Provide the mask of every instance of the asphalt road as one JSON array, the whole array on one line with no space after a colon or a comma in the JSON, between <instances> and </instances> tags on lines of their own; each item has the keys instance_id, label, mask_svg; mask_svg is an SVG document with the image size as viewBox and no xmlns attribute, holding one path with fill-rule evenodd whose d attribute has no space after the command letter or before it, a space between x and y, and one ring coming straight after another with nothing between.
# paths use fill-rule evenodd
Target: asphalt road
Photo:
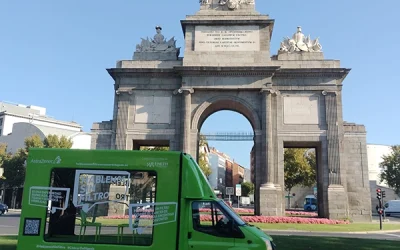
<instances>
[{"instance_id":1,"label":"asphalt road","mask_svg":"<svg viewBox=\"0 0 400 250\"><path fill-rule=\"evenodd\" d=\"M11 211L11 212L8 213L4 215L0 216L0 235L16 235L18 234L20 218L20 213Z\"/></svg>"},{"instance_id":2,"label":"asphalt road","mask_svg":"<svg viewBox=\"0 0 400 250\"><path fill-rule=\"evenodd\" d=\"M266 231L267 234L272 235L279 235L288 236L292 235L301 236L310 236L333 237L341 237L354 238L371 239L394 240L400 240L400 232L389 232L351 233L322 232L304 232L300 231L298 232L294 231L290 232L284 231ZM18 234L20 219L20 213L11 211L8 214L0 216L0 235L16 235ZM395 222L399 223L399 230L400 228L400 216L396 217L388 217L391 223ZM106 233L108 231L115 233L116 228L108 228L104 227L101 231ZM92 233L90 228L88 228L86 233L90 234ZM379 218L374 216L373 219L374 221ZM377 224L377 229L379 229L379 224Z\"/></svg>"},{"instance_id":3,"label":"asphalt road","mask_svg":"<svg viewBox=\"0 0 400 250\"><path fill-rule=\"evenodd\" d=\"M273 235L286 236L306 236L327 237L350 238L369 239L390 240L395 240L400 241L400 232L383 233L350 233L346 233L314 232L287 232L269 231L265 231L268 235L275 236Z\"/></svg>"}]
</instances>

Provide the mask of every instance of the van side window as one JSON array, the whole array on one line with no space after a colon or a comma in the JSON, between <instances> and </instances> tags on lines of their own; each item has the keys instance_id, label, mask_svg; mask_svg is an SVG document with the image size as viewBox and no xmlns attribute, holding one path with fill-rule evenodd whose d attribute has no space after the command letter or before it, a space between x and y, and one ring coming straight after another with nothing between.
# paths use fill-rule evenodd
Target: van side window
<instances>
[{"instance_id":1,"label":"van side window","mask_svg":"<svg viewBox=\"0 0 400 250\"><path fill-rule=\"evenodd\" d=\"M202 201L198 202L192 202L192 213L193 229L200 232L207 234L213 235L219 237L233 237L233 219L222 209L218 203L211 201Z\"/></svg>"},{"instance_id":2,"label":"van side window","mask_svg":"<svg viewBox=\"0 0 400 250\"><path fill-rule=\"evenodd\" d=\"M87 170L68 168L54 168L51 173L49 186L52 190L47 201L47 191L37 190L31 191L31 197L40 206L47 207L47 211L44 240L48 242L68 242L98 244L149 246L153 244L153 216L154 206L150 204L156 202L157 183L156 172L152 171L137 171L118 169L118 171L112 170ZM133 212L132 221L134 230L129 229L129 212L130 206Z\"/></svg>"}]
</instances>

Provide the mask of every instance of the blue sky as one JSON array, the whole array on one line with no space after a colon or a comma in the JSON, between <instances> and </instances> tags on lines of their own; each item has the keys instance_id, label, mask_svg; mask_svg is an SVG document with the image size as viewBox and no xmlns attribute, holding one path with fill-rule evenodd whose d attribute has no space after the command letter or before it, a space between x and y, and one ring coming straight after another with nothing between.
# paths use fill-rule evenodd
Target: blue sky
<instances>
[{"instance_id":1,"label":"blue sky","mask_svg":"<svg viewBox=\"0 0 400 250\"><path fill-rule=\"evenodd\" d=\"M117 60L130 59L140 38L154 35L154 27L160 24L163 28L163 34L168 38L175 35L179 47L183 47L183 37L180 22L187 15L195 14L199 7L199 0L176 0L172 1L150 0L143 1L135 0L108 1L104 0L76 0L60 1L48 0L34 1L2 0L0 6L0 100L46 107L48 114L62 120L73 120L83 125L85 130L89 132L92 122L112 119L113 103L113 81L105 69L114 67ZM257 10L275 20L270 54L275 54L283 37L293 35L298 25L302 26L303 32L313 38L319 37L326 59L340 59L342 67L353 68L343 85L343 108L345 120L366 125L368 143L387 144L399 143L400 136L397 129L400 120L397 109L400 89L400 83L397 76L400 55L399 42L400 35L397 19L400 1L396 0L376 1L346 0L305 2L296 0L256 0ZM229 112L213 114L205 123L203 129L209 131L251 131L250 124L240 115ZM232 156L239 164L249 165L249 153L252 143L213 142L211 143Z\"/></svg>"}]
</instances>

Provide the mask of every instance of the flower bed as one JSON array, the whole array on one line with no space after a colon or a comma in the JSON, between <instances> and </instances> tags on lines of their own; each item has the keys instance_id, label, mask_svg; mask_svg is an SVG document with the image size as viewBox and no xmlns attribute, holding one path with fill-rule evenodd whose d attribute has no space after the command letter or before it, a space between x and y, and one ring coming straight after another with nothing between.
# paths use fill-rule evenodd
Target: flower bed
<instances>
[{"instance_id":1,"label":"flower bed","mask_svg":"<svg viewBox=\"0 0 400 250\"><path fill-rule=\"evenodd\" d=\"M305 216L314 217L318 217L318 214L316 212L312 212L296 211L286 211L287 216L288 215L295 216Z\"/></svg>"},{"instance_id":2,"label":"flower bed","mask_svg":"<svg viewBox=\"0 0 400 250\"><path fill-rule=\"evenodd\" d=\"M245 222L250 223L262 223L275 224L279 223L294 224L349 224L349 221L339 220L333 220L321 218L311 218L291 217L287 217L267 216L243 216L242 218ZM212 221L212 216L203 214L199 216L201 221ZM108 219L128 219L130 216L109 216L101 218ZM139 218L144 219L151 219L154 217L151 215L144 215Z\"/></svg>"}]
</instances>

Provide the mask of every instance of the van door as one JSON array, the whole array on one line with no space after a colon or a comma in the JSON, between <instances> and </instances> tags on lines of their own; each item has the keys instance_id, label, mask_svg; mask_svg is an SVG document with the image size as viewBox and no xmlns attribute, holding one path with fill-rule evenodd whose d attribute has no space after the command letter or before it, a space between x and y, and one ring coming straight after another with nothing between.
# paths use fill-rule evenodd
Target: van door
<instances>
[{"instance_id":1,"label":"van door","mask_svg":"<svg viewBox=\"0 0 400 250\"><path fill-rule=\"evenodd\" d=\"M232 231L233 227L232 225L233 221L230 217L220 206L217 202L211 201L193 201L191 205L191 220L189 220L188 237L188 242L189 246L188 249L199 250L221 250L233 248L235 244L234 234Z\"/></svg>"}]
</instances>

